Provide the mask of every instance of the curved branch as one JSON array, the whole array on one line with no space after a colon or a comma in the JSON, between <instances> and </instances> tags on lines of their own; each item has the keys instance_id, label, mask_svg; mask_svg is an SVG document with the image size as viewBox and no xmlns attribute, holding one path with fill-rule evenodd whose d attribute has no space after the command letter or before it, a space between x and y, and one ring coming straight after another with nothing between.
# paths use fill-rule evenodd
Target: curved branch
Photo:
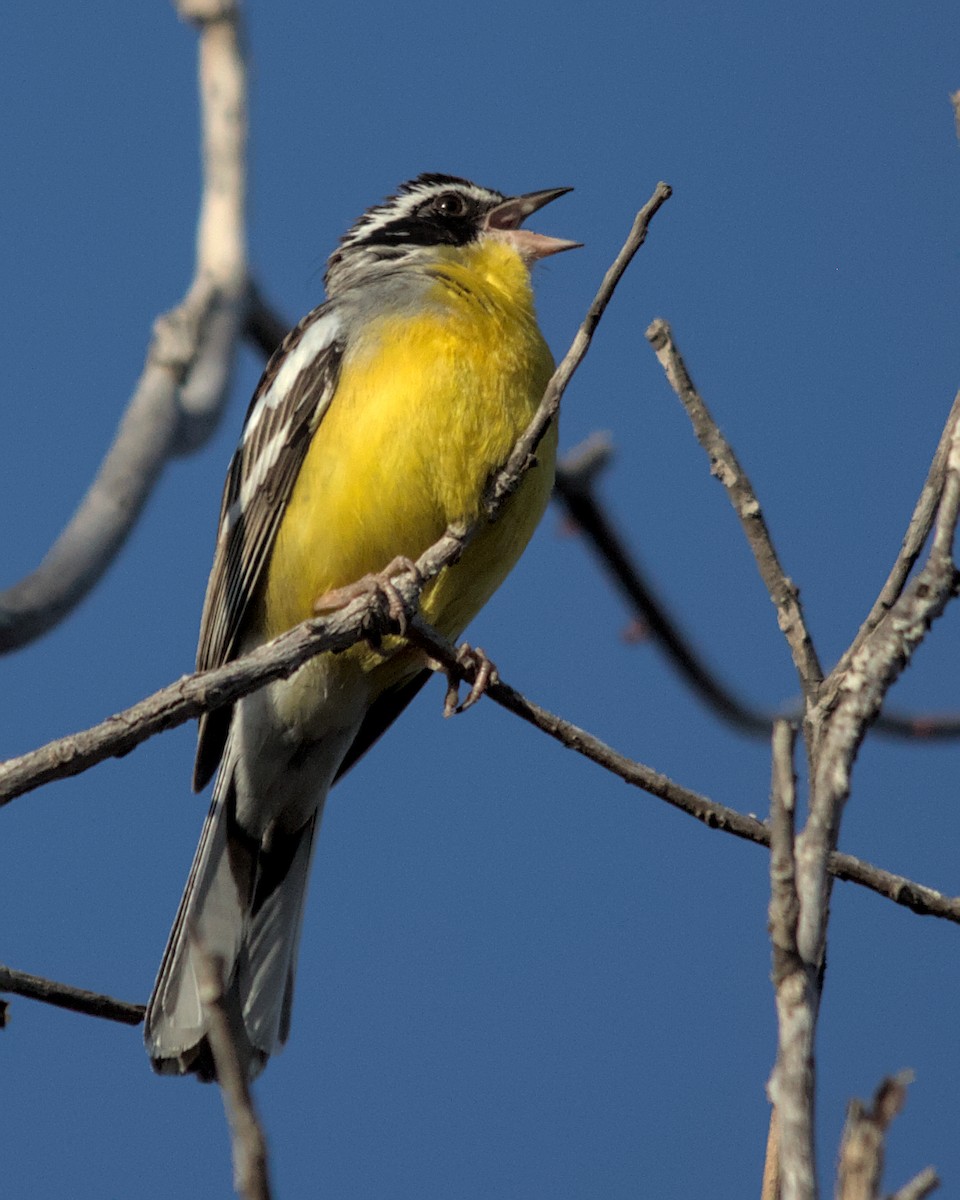
<instances>
[{"instance_id":1,"label":"curved branch","mask_svg":"<svg viewBox=\"0 0 960 1200\"><path fill-rule=\"evenodd\" d=\"M233 0L180 0L179 12L200 25L199 67L204 133L204 188L199 221L195 278L180 306L157 318L143 373L120 424L115 439L79 507L35 571L0 594L0 654L20 648L58 624L97 583L126 540L166 463L174 455L196 449L208 436L221 413L247 301L244 208L245 204L246 82L239 26L239 7Z\"/></svg>"}]
</instances>

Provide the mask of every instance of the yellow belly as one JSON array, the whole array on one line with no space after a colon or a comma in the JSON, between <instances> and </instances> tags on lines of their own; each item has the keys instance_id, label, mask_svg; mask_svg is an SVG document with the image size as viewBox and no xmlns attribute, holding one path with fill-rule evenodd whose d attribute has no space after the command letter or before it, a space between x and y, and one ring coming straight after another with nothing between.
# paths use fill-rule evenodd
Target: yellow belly
<instances>
[{"instance_id":1,"label":"yellow belly","mask_svg":"<svg viewBox=\"0 0 960 1200\"><path fill-rule=\"evenodd\" d=\"M345 355L337 392L312 441L296 483L274 547L261 609L263 636L272 637L311 615L318 596L386 566L398 554L415 559L454 521L475 518L489 473L503 463L538 405L554 363L537 328L525 269L521 263L496 259L505 252L495 248L476 252L480 262L459 260L443 267L423 313L368 322L365 334ZM547 434L538 453L539 465L530 472L497 523L479 531L460 564L443 574L422 598L425 616L450 637L459 633L500 584L524 548L546 506L553 481L556 429Z\"/></svg>"}]
</instances>

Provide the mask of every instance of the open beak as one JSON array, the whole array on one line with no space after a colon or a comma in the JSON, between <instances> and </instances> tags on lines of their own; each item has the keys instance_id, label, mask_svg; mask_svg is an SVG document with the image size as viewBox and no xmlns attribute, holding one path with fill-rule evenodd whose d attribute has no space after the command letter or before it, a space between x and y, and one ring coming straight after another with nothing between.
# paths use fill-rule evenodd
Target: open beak
<instances>
[{"instance_id":1,"label":"open beak","mask_svg":"<svg viewBox=\"0 0 960 1200\"><path fill-rule=\"evenodd\" d=\"M582 243L548 236L520 228L523 221L532 214L550 202L572 190L566 187L538 191L507 199L490 211L484 222L484 228L513 246L526 263L530 263L553 254L580 247Z\"/></svg>"}]
</instances>

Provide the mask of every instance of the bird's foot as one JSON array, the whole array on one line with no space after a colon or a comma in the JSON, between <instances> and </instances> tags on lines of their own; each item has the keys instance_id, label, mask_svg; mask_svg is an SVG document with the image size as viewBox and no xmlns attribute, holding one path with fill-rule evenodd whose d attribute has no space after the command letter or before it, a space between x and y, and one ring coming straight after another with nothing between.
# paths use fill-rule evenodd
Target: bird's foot
<instances>
[{"instance_id":1,"label":"bird's foot","mask_svg":"<svg viewBox=\"0 0 960 1200\"><path fill-rule=\"evenodd\" d=\"M418 585L422 584L422 578L415 562L406 556L396 556L381 572L371 573L348 585L330 590L317 599L314 604L314 614L320 615L341 609L357 598L373 594L381 598L387 616L397 627L401 636L405 633L409 624L406 605L393 580L395 576L405 573L411 574Z\"/></svg>"},{"instance_id":2,"label":"bird's foot","mask_svg":"<svg viewBox=\"0 0 960 1200\"><path fill-rule=\"evenodd\" d=\"M487 691L489 687L499 682L499 675L495 665L481 648L462 643L457 650L457 660L460 666L472 679L470 689L464 701L459 702L459 679L450 672L447 673L448 685L444 705L444 716L448 717L465 711L474 705Z\"/></svg>"}]
</instances>

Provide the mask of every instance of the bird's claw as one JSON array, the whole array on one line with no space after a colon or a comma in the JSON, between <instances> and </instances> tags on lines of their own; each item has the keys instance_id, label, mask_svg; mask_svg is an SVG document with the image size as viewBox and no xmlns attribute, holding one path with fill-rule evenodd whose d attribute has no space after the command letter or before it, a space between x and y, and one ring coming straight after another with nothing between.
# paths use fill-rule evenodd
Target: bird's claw
<instances>
[{"instance_id":1,"label":"bird's claw","mask_svg":"<svg viewBox=\"0 0 960 1200\"><path fill-rule=\"evenodd\" d=\"M326 592L314 603L314 614L319 615L340 609L359 597L374 593L382 599L387 616L396 626L401 635L406 633L409 622L406 604L393 580L395 576L405 573L412 575L419 587L422 583L422 577L414 561L405 556L397 556L381 572L371 573L352 583Z\"/></svg>"},{"instance_id":2,"label":"bird's claw","mask_svg":"<svg viewBox=\"0 0 960 1200\"><path fill-rule=\"evenodd\" d=\"M448 683L444 704L444 716L448 717L464 712L475 704L488 690L491 686L499 682L499 675L495 665L480 647L474 648L463 642L457 651L457 660L461 669L473 677L469 692L463 702L459 702L459 679L452 673L447 673Z\"/></svg>"}]
</instances>

